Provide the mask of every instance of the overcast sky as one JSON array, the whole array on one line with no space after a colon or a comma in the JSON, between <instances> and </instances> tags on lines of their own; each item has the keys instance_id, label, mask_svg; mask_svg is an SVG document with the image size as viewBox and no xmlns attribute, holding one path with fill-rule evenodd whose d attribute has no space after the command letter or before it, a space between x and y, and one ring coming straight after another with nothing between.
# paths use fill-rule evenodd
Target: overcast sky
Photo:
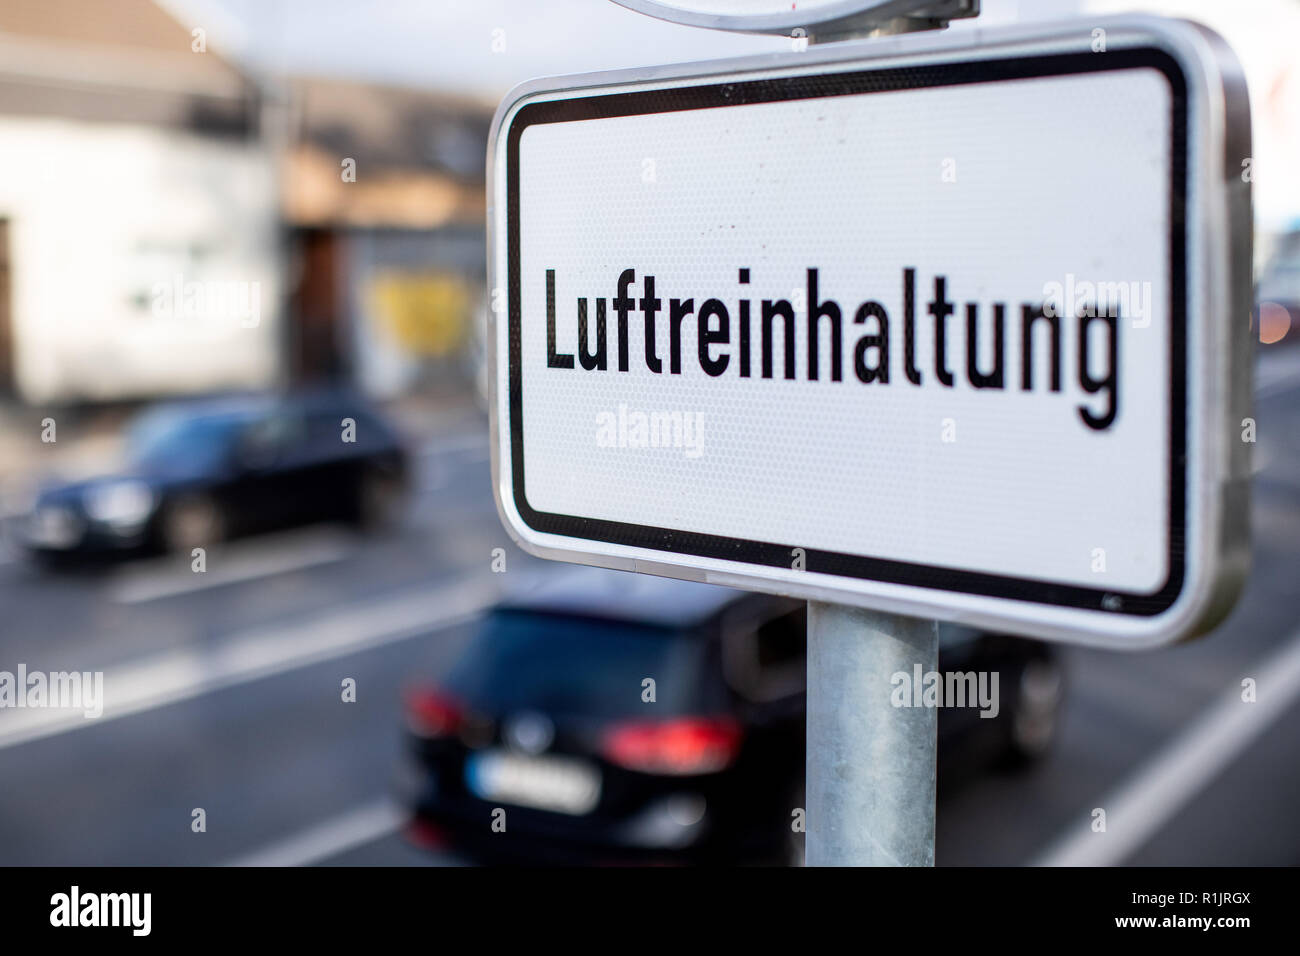
<instances>
[{"instance_id":1,"label":"overcast sky","mask_svg":"<svg viewBox=\"0 0 1300 956\"><path fill-rule=\"evenodd\" d=\"M468 93L495 104L512 85L533 77L789 50L789 38L739 35L669 24L623 8L608 0L160 0L190 26L204 26L211 48L271 72L327 74ZM1300 30L1300 0L983 0L980 18L953 24L956 31L1020 21L1108 15L1137 9L1199 19L1223 34L1237 53L1249 78L1254 121L1256 214L1262 222L1300 223L1300 121L1300 75L1294 41ZM494 38L505 43L502 52L493 52Z\"/></svg>"},{"instance_id":2,"label":"overcast sky","mask_svg":"<svg viewBox=\"0 0 1300 956\"><path fill-rule=\"evenodd\" d=\"M496 99L519 81L537 76L721 57L790 49L788 39L739 35L669 24L628 10L608 0L164 0L188 22L206 27L210 45L272 70L349 75L404 84L455 89ZM1078 9L1082 0L985 0L980 22L988 24L1017 18L1059 16ZM492 51L496 30L504 30L504 52Z\"/></svg>"}]
</instances>

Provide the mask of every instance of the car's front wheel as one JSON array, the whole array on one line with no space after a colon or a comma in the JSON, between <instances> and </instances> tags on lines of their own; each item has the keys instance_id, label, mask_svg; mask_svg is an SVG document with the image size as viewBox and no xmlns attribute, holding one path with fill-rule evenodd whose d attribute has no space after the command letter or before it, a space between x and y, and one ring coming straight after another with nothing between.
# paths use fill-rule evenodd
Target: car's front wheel
<instances>
[{"instance_id":1,"label":"car's front wheel","mask_svg":"<svg viewBox=\"0 0 1300 956\"><path fill-rule=\"evenodd\" d=\"M226 537L228 529L226 519L219 504L208 494L186 494L169 503L163 510L161 525L162 543L167 550L180 553L189 553L195 548L209 548L219 543Z\"/></svg>"},{"instance_id":2,"label":"car's front wheel","mask_svg":"<svg viewBox=\"0 0 1300 956\"><path fill-rule=\"evenodd\" d=\"M364 529L371 531L385 530L396 525L402 514L406 498L406 486L400 474L384 470L372 469L364 472L358 486L356 506L357 523Z\"/></svg>"}]
</instances>

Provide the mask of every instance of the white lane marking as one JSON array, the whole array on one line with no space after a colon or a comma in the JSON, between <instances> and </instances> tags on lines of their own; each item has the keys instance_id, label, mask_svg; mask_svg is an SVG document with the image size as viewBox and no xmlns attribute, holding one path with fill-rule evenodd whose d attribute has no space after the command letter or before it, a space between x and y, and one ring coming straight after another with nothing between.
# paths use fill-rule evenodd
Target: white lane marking
<instances>
[{"instance_id":1,"label":"white lane marking","mask_svg":"<svg viewBox=\"0 0 1300 956\"><path fill-rule=\"evenodd\" d=\"M1266 398L1287 391L1300 383L1300 352L1291 347L1284 351L1266 352L1259 355L1255 371L1256 399Z\"/></svg>"},{"instance_id":2,"label":"white lane marking","mask_svg":"<svg viewBox=\"0 0 1300 956\"><path fill-rule=\"evenodd\" d=\"M1300 378L1294 377L1271 381L1257 388L1255 396L1256 400L1275 397L1300 387Z\"/></svg>"},{"instance_id":3,"label":"white lane marking","mask_svg":"<svg viewBox=\"0 0 1300 956\"><path fill-rule=\"evenodd\" d=\"M122 572L109 584L108 597L117 604L137 604L314 567L341 560L356 550L355 538L333 529L310 529L304 531L250 540L218 549L210 549L205 558L206 570L200 573L192 571L190 555L176 555Z\"/></svg>"},{"instance_id":4,"label":"white lane marking","mask_svg":"<svg viewBox=\"0 0 1300 956\"><path fill-rule=\"evenodd\" d=\"M474 572L439 587L424 586L392 596L335 609L291 625L263 627L238 632L205 649L187 648L104 669L102 716L86 718L81 710L34 708L0 710L0 749L63 733L95 727L107 721L147 711L214 691L450 627L473 618L491 604L500 590L493 576Z\"/></svg>"},{"instance_id":5,"label":"white lane marking","mask_svg":"<svg viewBox=\"0 0 1300 956\"><path fill-rule=\"evenodd\" d=\"M228 861L222 865L233 867L284 867L307 866L397 832L408 816L386 797L363 805L248 855Z\"/></svg>"},{"instance_id":6,"label":"white lane marking","mask_svg":"<svg viewBox=\"0 0 1300 956\"><path fill-rule=\"evenodd\" d=\"M1106 811L1106 832L1092 832L1090 814L1079 813L1079 822L1034 861L1033 866L1103 866L1120 864L1136 851L1288 709L1300 694L1300 630L1268 658L1241 674L1256 679L1256 703L1243 702L1240 682L1228 687L1216 703L1134 776L1094 805Z\"/></svg>"}]
</instances>

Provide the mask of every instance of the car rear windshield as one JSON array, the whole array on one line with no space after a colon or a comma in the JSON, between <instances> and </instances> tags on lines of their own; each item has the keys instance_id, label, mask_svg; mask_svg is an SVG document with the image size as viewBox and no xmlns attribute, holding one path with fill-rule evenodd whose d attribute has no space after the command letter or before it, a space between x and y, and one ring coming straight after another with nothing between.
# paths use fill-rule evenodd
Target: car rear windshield
<instances>
[{"instance_id":1,"label":"car rear windshield","mask_svg":"<svg viewBox=\"0 0 1300 956\"><path fill-rule=\"evenodd\" d=\"M637 624L514 610L502 610L491 613L449 676L449 688L469 704L495 712L532 708L553 714L603 718L651 715L651 706L642 700L644 679L654 679L653 716L708 711L718 698L708 678L706 638L701 634Z\"/></svg>"}]
</instances>

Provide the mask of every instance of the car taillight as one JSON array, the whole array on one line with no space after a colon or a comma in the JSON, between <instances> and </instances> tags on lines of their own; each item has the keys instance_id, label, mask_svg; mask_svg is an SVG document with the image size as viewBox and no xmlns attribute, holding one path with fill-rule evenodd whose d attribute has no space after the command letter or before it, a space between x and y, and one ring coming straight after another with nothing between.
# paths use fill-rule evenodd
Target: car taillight
<instances>
[{"instance_id":1,"label":"car taillight","mask_svg":"<svg viewBox=\"0 0 1300 956\"><path fill-rule=\"evenodd\" d=\"M415 818L407 822L403 832L407 840L416 846L429 850L440 850L445 848L448 843L445 831L434 823L419 818Z\"/></svg>"},{"instance_id":2,"label":"car taillight","mask_svg":"<svg viewBox=\"0 0 1300 956\"><path fill-rule=\"evenodd\" d=\"M463 709L457 700L435 689L418 686L408 691L406 697L406 711L408 722L413 732L421 736L432 738L447 736L455 733L462 727Z\"/></svg>"},{"instance_id":3,"label":"car taillight","mask_svg":"<svg viewBox=\"0 0 1300 956\"><path fill-rule=\"evenodd\" d=\"M662 722L625 724L617 726L607 734L602 751L606 759L622 767L642 772L667 775L690 775L717 772L730 765L738 753L743 733L738 724L728 719L681 718Z\"/></svg>"}]
</instances>

